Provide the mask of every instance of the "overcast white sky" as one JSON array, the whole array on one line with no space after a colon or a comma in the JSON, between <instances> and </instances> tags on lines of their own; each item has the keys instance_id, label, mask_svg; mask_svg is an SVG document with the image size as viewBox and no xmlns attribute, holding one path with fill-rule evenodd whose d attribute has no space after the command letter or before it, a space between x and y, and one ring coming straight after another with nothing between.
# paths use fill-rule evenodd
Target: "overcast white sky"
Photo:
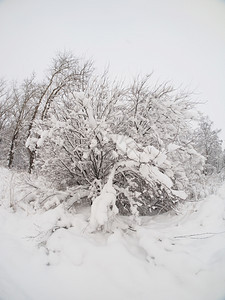
<instances>
[{"instance_id":1,"label":"overcast white sky","mask_svg":"<svg viewBox=\"0 0 225 300\"><path fill-rule=\"evenodd\" d=\"M162 80L170 80L177 85L182 84L197 92L201 101L208 101L201 109L208 114L214 122L216 127L224 129L221 138L225 139L225 0L102 0L0 0L0 77L20 80L30 75L35 70L39 77L49 64L51 59L58 50L70 50L75 54L93 58L100 70L110 63L111 73L119 77L132 76L138 73L150 73L153 69L156 77Z\"/></svg>"}]
</instances>

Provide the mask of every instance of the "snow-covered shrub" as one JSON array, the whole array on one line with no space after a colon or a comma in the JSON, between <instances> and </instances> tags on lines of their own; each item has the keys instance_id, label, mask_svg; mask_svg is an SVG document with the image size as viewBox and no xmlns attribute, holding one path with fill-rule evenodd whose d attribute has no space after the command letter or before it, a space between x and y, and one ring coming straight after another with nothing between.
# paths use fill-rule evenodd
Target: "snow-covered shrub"
<instances>
[{"instance_id":1,"label":"snow-covered shrub","mask_svg":"<svg viewBox=\"0 0 225 300\"><path fill-rule=\"evenodd\" d=\"M91 221L93 227L102 226L118 211L122 214L128 215L132 214L149 215L167 211L174 207L178 201L186 198L189 191L191 177L195 174L200 176L202 166L204 159L195 151L191 145L185 147L178 137L175 144L171 142L178 133L172 132L171 126L163 141L163 135L159 138L157 125L160 129L160 124L155 119L155 135L148 134L144 137L141 132L135 131L126 101L123 108L120 100L115 103L110 102L107 115L103 117L97 117L95 103L83 93L74 93L69 94L67 100L59 98L57 102L53 103L46 119L36 121L32 134L27 142L27 146L37 145L36 171L46 176L61 189L65 189L69 186L88 191L85 197L93 201ZM137 120L141 124L148 121L147 116L138 116ZM172 116L168 125L178 122L176 118ZM166 110L168 102L160 105ZM152 115L160 114L159 109ZM65 101L70 102L69 106L65 105ZM127 115L123 115L122 107ZM186 127L181 121L181 116L179 122ZM157 136L157 140L153 137Z\"/></svg>"},{"instance_id":2,"label":"snow-covered shrub","mask_svg":"<svg viewBox=\"0 0 225 300\"><path fill-rule=\"evenodd\" d=\"M204 182L204 171L205 158L198 151L196 144L192 142L193 136L192 122L200 117L194 111L195 103L189 99L188 94L184 92L180 93L168 84L150 85L150 76L136 78L132 84L127 86L116 82L110 83L107 77L107 72L100 77L94 75L91 62L82 62L70 55L61 54L54 61L42 83L38 83L33 77L18 89L15 89L13 109L15 113L9 126L1 129L1 133L8 132L7 137L9 141L8 162L8 167L19 166L20 162L32 172L46 177L53 187L63 193L73 191L74 195L63 198L59 201L67 203L69 208L79 201L88 204L92 204L91 221L93 229L104 225L118 213L125 215L149 215L167 211L173 208L178 201L199 196L200 187ZM49 195L46 202L45 208L50 207L56 203L57 197L53 198Z\"/></svg>"}]
</instances>

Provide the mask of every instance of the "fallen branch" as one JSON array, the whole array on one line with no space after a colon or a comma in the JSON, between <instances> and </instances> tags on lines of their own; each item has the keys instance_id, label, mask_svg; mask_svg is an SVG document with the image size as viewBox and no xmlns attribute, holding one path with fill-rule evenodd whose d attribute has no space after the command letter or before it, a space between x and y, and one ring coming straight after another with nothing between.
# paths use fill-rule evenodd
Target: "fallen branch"
<instances>
[{"instance_id":1,"label":"fallen branch","mask_svg":"<svg viewBox=\"0 0 225 300\"><path fill-rule=\"evenodd\" d=\"M186 235L175 236L174 238L178 239L180 238L184 238L199 239L205 239L210 238L216 235L220 234L224 234L225 232L225 231L221 231L223 232L211 232L201 233Z\"/></svg>"}]
</instances>

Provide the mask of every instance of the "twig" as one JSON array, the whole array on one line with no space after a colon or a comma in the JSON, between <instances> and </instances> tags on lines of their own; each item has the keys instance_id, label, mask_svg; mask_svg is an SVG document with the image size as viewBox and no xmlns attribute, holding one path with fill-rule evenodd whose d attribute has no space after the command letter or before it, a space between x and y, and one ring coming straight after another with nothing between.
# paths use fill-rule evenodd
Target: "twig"
<instances>
[{"instance_id":1,"label":"twig","mask_svg":"<svg viewBox=\"0 0 225 300\"><path fill-rule=\"evenodd\" d=\"M215 235L222 234L224 234L225 232L225 231L221 231L223 232L211 232L201 233L186 235L175 236L174 238L178 238L176 239L183 238L199 239L205 239L210 238Z\"/></svg>"}]
</instances>

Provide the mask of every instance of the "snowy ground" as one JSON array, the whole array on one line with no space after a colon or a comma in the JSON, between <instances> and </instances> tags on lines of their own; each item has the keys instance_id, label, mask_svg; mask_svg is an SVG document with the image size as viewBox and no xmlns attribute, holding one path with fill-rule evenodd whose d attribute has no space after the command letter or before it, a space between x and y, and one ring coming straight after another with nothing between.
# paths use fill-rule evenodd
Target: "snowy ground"
<instances>
[{"instance_id":1,"label":"snowy ground","mask_svg":"<svg viewBox=\"0 0 225 300\"><path fill-rule=\"evenodd\" d=\"M216 194L198 203L187 203L182 209L178 215L168 214L155 217L141 219L143 225L128 229L129 219L117 218L118 227L113 234L89 233L87 229L88 213L73 215L64 213L62 207L36 214L31 214L19 208L15 213L9 207L9 201L13 202L16 195L12 173L0 168L0 300L62 300L90 300L143 300L151 299L196 300L225 300L225 184L220 188Z\"/></svg>"}]
</instances>

